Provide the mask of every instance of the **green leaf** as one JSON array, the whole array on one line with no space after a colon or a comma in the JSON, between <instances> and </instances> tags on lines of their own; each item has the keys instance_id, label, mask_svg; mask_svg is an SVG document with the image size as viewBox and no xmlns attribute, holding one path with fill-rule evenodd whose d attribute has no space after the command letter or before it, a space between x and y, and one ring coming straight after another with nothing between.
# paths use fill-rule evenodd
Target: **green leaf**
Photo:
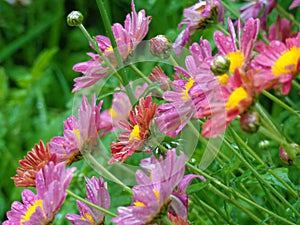
<instances>
[{"instance_id":1,"label":"green leaf","mask_svg":"<svg viewBox=\"0 0 300 225\"><path fill-rule=\"evenodd\" d=\"M34 79L34 80L43 76L45 68L46 69L51 64L51 60L58 50L57 48L53 48L51 49L47 49L42 52L35 61L33 66L31 69L32 78Z\"/></svg>"}]
</instances>

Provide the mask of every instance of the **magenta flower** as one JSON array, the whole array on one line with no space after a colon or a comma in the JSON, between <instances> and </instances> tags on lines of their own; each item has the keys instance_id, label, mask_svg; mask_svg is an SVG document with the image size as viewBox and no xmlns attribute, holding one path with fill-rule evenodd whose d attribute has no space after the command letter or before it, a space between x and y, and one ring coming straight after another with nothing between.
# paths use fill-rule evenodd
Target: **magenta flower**
<instances>
[{"instance_id":1,"label":"magenta flower","mask_svg":"<svg viewBox=\"0 0 300 225\"><path fill-rule=\"evenodd\" d=\"M129 121L125 120L120 121L120 127L125 131L120 134L118 138L118 142L113 142L110 144L111 152L113 156L108 163L113 163L120 160L123 162L130 156L135 152L147 151L143 145L145 141L150 135L150 129L151 125L156 109L157 105L152 102L152 98L153 97L149 96L144 99L140 99L139 103L130 113L129 117Z\"/></svg>"},{"instance_id":2,"label":"magenta flower","mask_svg":"<svg viewBox=\"0 0 300 225\"><path fill-rule=\"evenodd\" d=\"M153 224L160 214L170 206L173 211L172 213L185 218L187 217L187 211L184 204L181 200L174 202L172 195L175 187L178 185L178 190L182 185L181 191L185 191L189 183L184 177L185 165L186 157L182 152L180 156L176 156L176 150L172 149L167 152L165 160L157 160L153 157L148 160L146 168L147 174L139 170L136 173L136 179L139 184L133 187L134 194L131 206L118 208L118 216L110 221L121 225L129 224L133 225L148 224ZM205 181L204 177L198 177Z\"/></svg>"},{"instance_id":3,"label":"magenta flower","mask_svg":"<svg viewBox=\"0 0 300 225\"><path fill-rule=\"evenodd\" d=\"M276 4L276 0L247 0L250 2L244 6L240 9L241 14L240 17L244 20L246 21L251 18L258 18L262 9L263 9L263 13L261 17L260 18L261 24L263 29L267 28L266 27L267 16L271 13L274 8Z\"/></svg>"},{"instance_id":4,"label":"magenta flower","mask_svg":"<svg viewBox=\"0 0 300 225\"><path fill-rule=\"evenodd\" d=\"M219 21L223 21L224 17L224 8L219 0L207 0L205 1L199 0L199 2L192 6L188 8L184 9L183 16L185 17L183 21L178 26L180 29L185 23L187 26L179 35L173 45L173 49L178 56L181 52L183 47L190 42L190 36L195 33L199 29L203 29L209 25L214 23L216 19Z\"/></svg>"},{"instance_id":5,"label":"magenta flower","mask_svg":"<svg viewBox=\"0 0 300 225\"><path fill-rule=\"evenodd\" d=\"M288 94L290 90L294 76L299 72L300 68L300 33L295 37L286 39L285 43L278 41L274 40L268 45L260 46L259 51L260 55L256 56L252 64L252 67L257 70L257 74L255 77L255 86L261 90L273 88L279 84L282 84L282 94Z\"/></svg>"},{"instance_id":6,"label":"magenta flower","mask_svg":"<svg viewBox=\"0 0 300 225\"><path fill-rule=\"evenodd\" d=\"M52 162L56 163L56 155L50 152L49 142L45 147L43 141L40 141L40 143L35 145L34 146L31 151L27 153L27 157L26 155L23 160L19 160L19 163L21 167L17 169L17 174L13 177L11 178L13 179L16 186L21 187L27 187L31 186L35 187L36 183L35 178L36 180L36 174L42 169L50 162L52 161Z\"/></svg>"},{"instance_id":7,"label":"magenta flower","mask_svg":"<svg viewBox=\"0 0 300 225\"><path fill-rule=\"evenodd\" d=\"M289 7L290 10L300 5L300 0L294 0Z\"/></svg>"},{"instance_id":8,"label":"magenta flower","mask_svg":"<svg viewBox=\"0 0 300 225\"><path fill-rule=\"evenodd\" d=\"M123 60L127 58L129 54L133 52L136 47L144 38L148 32L149 24L151 20L151 17L146 17L145 11L143 9L137 13L135 9L134 1L132 0L132 12L126 16L124 27L118 23L113 24L112 29L120 54ZM72 92L88 87L94 84L108 74L110 70L109 67L103 65L103 60L99 54L87 53L92 59L86 62L82 62L74 65L73 70L79 72L83 73L84 76L80 77L74 79L75 83L74 88ZM104 36L100 35L96 36L96 40L100 49L104 55L104 56L109 58L113 66L117 67L113 49L110 40Z\"/></svg>"},{"instance_id":9,"label":"magenta flower","mask_svg":"<svg viewBox=\"0 0 300 225\"><path fill-rule=\"evenodd\" d=\"M82 103L78 111L78 121L74 116L70 116L64 123L64 136L60 136L52 138L50 142L50 148L51 152L56 154L58 158L58 161L64 161L69 164L80 159L83 150L92 150L97 146L98 142L98 133L100 129L100 110L102 105L102 101L96 106L96 97L94 94L91 105L88 103L87 98L83 95L82 99Z\"/></svg>"},{"instance_id":10,"label":"magenta flower","mask_svg":"<svg viewBox=\"0 0 300 225\"><path fill-rule=\"evenodd\" d=\"M100 128L103 132L100 136L104 136L109 132L111 132L115 130L120 127L120 121L128 119L130 112L132 108L132 105L123 87L121 87L122 92L119 87L117 90L121 92L119 92L114 93L111 108L108 110L103 111L100 116L101 121L100 122ZM147 83L133 87L132 83L130 81L130 84L131 88L135 90L134 94L137 99L141 98L140 97L146 89L148 85Z\"/></svg>"},{"instance_id":11,"label":"magenta flower","mask_svg":"<svg viewBox=\"0 0 300 225\"><path fill-rule=\"evenodd\" d=\"M7 212L7 216L8 220L4 221L3 225L30 225L34 224L45 225L49 224L53 221L56 214L60 208L64 201L66 197L66 190L73 176L73 172L77 169L75 168L66 169L65 163L60 163L56 165L52 162L51 162L37 173L36 180L36 188L37 194L34 194L31 190L25 189L22 193L22 199L23 203L17 202L12 203L11 210Z\"/></svg>"},{"instance_id":12,"label":"magenta flower","mask_svg":"<svg viewBox=\"0 0 300 225\"><path fill-rule=\"evenodd\" d=\"M174 91L166 91L163 96L164 99L170 103L163 104L158 107L156 115L156 124L161 132L171 137L175 138L195 114L208 104L215 94L218 94L213 90L219 85L210 69L210 65L212 58L210 45L208 41L200 39L200 45L194 42L190 49L191 55L187 56L185 62L187 70L180 67L175 67L176 72L182 74L187 80L179 79L175 80L172 85Z\"/></svg>"},{"instance_id":13,"label":"magenta flower","mask_svg":"<svg viewBox=\"0 0 300 225\"><path fill-rule=\"evenodd\" d=\"M225 131L225 130L232 120L246 111L253 102L255 97L259 92L254 86L254 80L256 75L253 70L249 70L246 74L243 70L239 69L235 71L234 75L228 78L228 82L226 86L221 86L222 93L214 104L211 104L211 109L207 111L210 115L205 115L211 117L203 124L202 134L204 137L213 138L217 137L220 134ZM203 112L201 112L195 116L202 119L204 115Z\"/></svg>"},{"instance_id":14,"label":"magenta flower","mask_svg":"<svg viewBox=\"0 0 300 225\"><path fill-rule=\"evenodd\" d=\"M86 192L87 198L85 199L89 201L92 203L105 209L109 209L110 205L110 197L107 188L107 183L105 183L101 177L98 180L95 176L90 179L86 177L85 178L87 184L86 187ZM80 215L72 214L67 214L66 218L73 224L76 225L86 225L103 224L104 222L104 218L105 214L102 212L83 203L79 201L77 201L77 205L80 213Z\"/></svg>"},{"instance_id":15,"label":"magenta flower","mask_svg":"<svg viewBox=\"0 0 300 225\"><path fill-rule=\"evenodd\" d=\"M220 55L226 56L230 61L230 66L229 71L232 75L236 69L241 68L245 70L249 63L252 56L252 51L255 45L256 39L258 34L260 23L258 19L254 19L252 18L248 19L243 29L243 33L241 37L241 27L239 22L238 25L238 38L239 42L237 47L236 42L236 34L234 29L233 24L230 18L228 18L228 25L230 37L225 36L222 32L218 31L214 32L214 39ZM226 85L229 76L226 72L225 74L218 76L218 80L222 85Z\"/></svg>"}]
</instances>

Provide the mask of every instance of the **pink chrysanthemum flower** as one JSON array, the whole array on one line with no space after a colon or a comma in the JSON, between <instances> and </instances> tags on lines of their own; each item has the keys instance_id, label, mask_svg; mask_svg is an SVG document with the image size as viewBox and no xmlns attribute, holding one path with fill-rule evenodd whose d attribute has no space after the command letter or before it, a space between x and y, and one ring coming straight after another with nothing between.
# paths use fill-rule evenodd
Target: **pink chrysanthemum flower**
<instances>
[{"instance_id":1,"label":"pink chrysanthemum flower","mask_svg":"<svg viewBox=\"0 0 300 225\"><path fill-rule=\"evenodd\" d=\"M253 70L249 70L247 73L240 69L236 70L233 76L228 78L228 82L226 86L222 86L222 94L219 98L218 102L210 106L209 110L205 111L211 115L206 115L201 112L199 112L196 116L203 119L203 116L208 116L211 118L205 122L203 126L202 133L203 137L214 138L223 132L224 132L229 123L239 115L243 113L253 104L254 98L259 92L254 86L254 77L255 75ZM214 124L217 122L219 124Z\"/></svg>"},{"instance_id":2,"label":"pink chrysanthemum flower","mask_svg":"<svg viewBox=\"0 0 300 225\"><path fill-rule=\"evenodd\" d=\"M268 45L260 46L259 52L260 54L256 56L251 66L258 71L255 79L255 85L257 88L260 87L260 90L267 89L277 86L280 82L282 85L282 94L288 94L290 90L293 78L299 72L300 68L300 33L295 37L286 39L285 43L278 41L273 41Z\"/></svg>"},{"instance_id":3,"label":"pink chrysanthemum flower","mask_svg":"<svg viewBox=\"0 0 300 225\"><path fill-rule=\"evenodd\" d=\"M116 92L113 96L112 104L109 110L106 110L101 113L101 122L100 128L103 132L102 131L101 136L105 136L108 132L111 132L118 128L120 128L119 122L123 120L127 120L129 116L130 112L132 108L132 105L127 95L124 91L119 91L121 92ZM134 87L130 84L131 86L135 91L134 90L134 95L138 100L148 86L147 82L143 85L138 85ZM121 88L121 90L124 90L124 88Z\"/></svg>"},{"instance_id":4,"label":"pink chrysanthemum flower","mask_svg":"<svg viewBox=\"0 0 300 225\"><path fill-rule=\"evenodd\" d=\"M66 197L66 190L73 176L73 172L77 169L76 168L66 169L65 163L60 163L56 165L52 162L51 162L43 168L45 169L39 171L36 176L36 188L37 194L34 194L31 190L25 189L22 193L22 199L23 203L17 202L12 203L11 210L7 212L7 216L8 220L4 221L3 225L30 225L34 224L43 225L48 225L53 221L56 214L60 208L64 201Z\"/></svg>"},{"instance_id":5,"label":"pink chrysanthemum flower","mask_svg":"<svg viewBox=\"0 0 300 225\"><path fill-rule=\"evenodd\" d=\"M39 144L40 145L36 144L32 150L33 151L28 152L24 159L19 161L19 163L21 167L17 169L17 175L11 178L13 179L16 186L21 187L27 187L31 186L35 187L36 183L35 181L36 179L36 175L38 171L42 169L51 161L55 163L56 161L56 155L51 153L50 151L49 144L45 146L43 142L41 140Z\"/></svg>"},{"instance_id":6,"label":"pink chrysanthemum flower","mask_svg":"<svg viewBox=\"0 0 300 225\"><path fill-rule=\"evenodd\" d=\"M185 163L186 157L182 152L180 156L176 156L176 149L172 149L167 152L165 160L157 160L152 157L151 159L152 165L147 165L146 169L148 173L146 174L139 169L136 173L136 178L138 185L133 188L134 194L131 206L118 208L118 216L110 221L121 225L129 224L133 225L148 224L153 224L160 214L166 211L170 205L172 211L172 215L178 215L183 219L187 218L187 209L181 200L177 201L179 198L173 195L174 189L178 184L178 191L182 186L182 191L184 192L192 179L184 179ZM205 180L202 176L196 176L201 179Z\"/></svg>"},{"instance_id":7,"label":"pink chrysanthemum flower","mask_svg":"<svg viewBox=\"0 0 300 225\"><path fill-rule=\"evenodd\" d=\"M266 27L267 16L271 13L274 8L276 4L276 0L247 0L250 2L244 6L240 9L241 14L240 17L244 20L246 21L247 20L250 18L258 18L258 17L260 14L262 9L263 9L263 13L260 17L262 28L265 29Z\"/></svg>"},{"instance_id":8,"label":"pink chrysanthemum flower","mask_svg":"<svg viewBox=\"0 0 300 225\"><path fill-rule=\"evenodd\" d=\"M82 99L82 103L78 111L78 120L73 116L69 117L64 123L64 136L60 136L52 138L50 142L50 150L57 155L59 161L64 161L69 164L80 159L82 151L91 150L98 144L98 133L100 129L100 110L102 105L102 101L96 106L96 97L94 94L91 105L88 103L87 98L83 95Z\"/></svg>"},{"instance_id":9,"label":"pink chrysanthemum flower","mask_svg":"<svg viewBox=\"0 0 300 225\"><path fill-rule=\"evenodd\" d=\"M132 13L127 15L125 20L124 27L118 23L113 24L112 29L119 51L123 60L125 60L128 56L144 38L148 32L148 29L151 18L150 16L147 17L144 10L142 10L137 13L135 9L134 1L132 1ZM85 75L74 79L75 83L75 86L72 92L88 87L94 84L105 76L106 76L109 71L108 67L103 65L103 61L100 55L91 53L87 53L92 59L86 62L82 62L74 65L73 70L80 72ZM110 41L107 37L99 35L100 36L96 36L96 40L101 51L103 52L104 56L110 59L113 66L117 66L115 58L113 49Z\"/></svg>"},{"instance_id":10,"label":"pink chrysanthemum flower","mask_svg":"<svg viewBox=\"0 0 300 225\"><path fill-rule=\"evenodd\" d=\"M224 17L224 8L219 0L207 0L205 1L199 0L199 2L192 6L188 8L184 9L183 16L185 17L183 21L178 26L180 29L183 25L187 24L187 26L179 35L173 45L173 49L178 56L181 52L183 47L190 42L190 36L195 33L199 29L203 29L211 24L215 23L216 20L223 21Z\"/></svg>"},{"instance_id":11,"label":"pink chrysanthemum flower","mask_svg":"<svg viewBox=\"0 0 300 225\"><path fill-rule=\"evenodd\" d=\"M150 136L150 129L151 123L155 113L157 105L151 102L153 97L149 96L144 99L140 99L139 103L130 113L129 117L129 121L125 120L119 122L121 127L125 131L120 134L118 138L118 142L114 142L110 145L113 158L108 162L111 163L121 160L123 162L130 156L135 152L141 151L145 151L143 144L146 139Z\"/></svg>"},{"instance_id":12,"label":"pink chrysanthemum flower","mask_svg":"<svg viewBox=\"0 0 300 225\"><path fill-rule=\"evenodd\" d=\"M203 106L208 104L215 94L214 89L219 85L210 69L210 65L212 58L210 45L208 41L200 39L200 45L194 42L190 48L191 55L187 56L185 62L187 70L180 67L175 67L176 72L182 74L187 80L179 79L175 80L172 84L174 91L166 91L163 96L164 99L170 103L163 104L158 107L156 115L156 124L161 132L166 134L171 137L175 138L191 119L197 111L200 111Z\"/></svg>"},{"instance_id":13,"label":"pink chrysanthemum flower","mask_svg":"<svg viewBox=\"0 0 300 225\"><path fill-rule=\"evenodd\" d=\"M105 209L109 209L110 205L110 197L107 188L107 183L105 183L101 177L98 180L95 176L90 179L86 177L85 178L87 184L86 187L86 192L87 198L85 199L92 203ZM77 204L80 214L81 215L73 214L67 214L66 218L73 224L76 225L88 225L103 224L104 222L104 218L105 214L104 213L85 204L77 200Z\"/></svg>"},{"instance_id":14,"label":"pink chrysanthemum flower","mask_svg":"<svg viewBox=\"0 0 300 225\"><path fill-rule=\"evenodd\" d=\"M160 66L156 66L152 71L149 76L149 79L153 82L159 82L160 84L160 89L164 91L168 90L170 89L170 85L171 81L170 79L165 73Z\"/></svg>"},{"instance_id":15,"label":"pink chrysanthemum flower","mask_svg":"<svg viewBox=\"0 0 300 225\"><path fill-rule=\"evenodd\" d=\"M248 19L243 29L243 34L241 37L241 27L239 22L238 25L238 34L239 46L236 45L236 35L233 24L230 18L228 18L228 25L230 37L225 36L222 32L218 31L214 32L214 39L220 55L226 56L230 61L230 66L229 71L232 75L236 69L240 68L245 69L249 63L252 56L252 51L255 45L256 39L258 34L259 28L260 23L258 19L254 19L252 18ZM229 75L226 73L217 77L221 85L226 85L228 80Z\"/></svg>"}]
</instances>

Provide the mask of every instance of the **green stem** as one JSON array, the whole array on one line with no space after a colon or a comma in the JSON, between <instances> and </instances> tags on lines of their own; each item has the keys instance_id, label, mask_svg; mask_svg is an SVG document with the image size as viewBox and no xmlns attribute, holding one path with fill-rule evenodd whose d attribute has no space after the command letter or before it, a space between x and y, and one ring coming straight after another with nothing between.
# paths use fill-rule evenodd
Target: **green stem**
<instances>
[{"instance_id":1,"label":"green stem","mask_svg":"<svg viewBox=\"0 0 300 225\"><path fill-rule=\"evenodd\" d=\"M285 17L297 26L299 27L300 25L300 23L289 13L283 8L279 5L281 4L276 4L276 8L280 16L281 14L284 18Z\"/></svg>"},{"instance_id":2,"label":"green stem","mask_svg":"<svg viewBox=\"0 0 300 225\"><path fill-rule=\"evenodd\" d=\"M88 41L92 44L96 51L101 57L102 59L108 67L112 70L114 74L123 85L124 85L124 83L121 76L118 73L115 68L111 63L107 57L105 57L103 53L100 49L96 41L92 38L88 32L82 24L81 24L78 26Z\"/></svg>"},{"instance_id":3,"label":"green stem","mask_svg":"<svg viewBox=\"0 0 300 225\"><path fill-rule=\"evenodd\" d=\"M111 27L111 25L109 17L107 13L107 11L104 4L102 0L96 0L98 8L100 12L105 28L112 45L116 59L116 61L119 67L123 67L123 63L118 47L113 33ZM128 83L127 81L126 84Z\"/></svg>"},{"instance_id":4,"label":"green stem","mask_svg":"<svg viewBox=\"0 0 300 225\"><path fill-rule=\"evenodd\" d=\"M256 169L251 166L241 155L238 151L233 148L227 140L224 140L225 145L232 151L247 168L252 172L254 176L273 192L281 201L283 203L287 206L298 216L300 216L300 214L285 198L271 185L256 171Z\"/></svg>"},{"instance_id":5,"label":"green stem","mask_svg":"<svg viewBox=\"0 0 300 225\"><path fill-rule=\"evenodd\" d=\"M240 13L231 6L230 6L225 2L227 1L222 1L222 4L227 11L228 11L233 15L238 18L240 17ZM244 23L244 20L241 21Z\"/></svg>"},{"instance_id":6,"label":"green stem","mask_svg":"<svg viewBox=\"0 0 300 225\"><path fill-rule=\"evenodd\" d=\"M104 4L103 0L96 0L98 8L100 12L106 31L111 42L115 57L118 67L121 68L120 72L121 76L119 77L125 82L122 82L122 83L126 90L126 92L129 98L132 105L136 102L136 99L133 93L133 91L129 84L128 76L125 68L124 67L122 57L121 55L111 27L111 23Z\"/></svg>"},{"instance_id":7,"label":"green stem","mask_svg":"<svg viewBox=\"0 0 300 225\"><path fill-rule=\"evenodd\" d=\"M201 211L205 211L206 213L206 215L213 225L217 225L217 224L214 219L216 217L212 217L209 212L206 211L208 210L217 215L218 216L219 216L215 209L214 209L197 198L195 197L197 196L191 196L192 200L195 201L200 208Z\"/></svg>"},{"instance_id":8,"label":"green stem","mask_svg":"<svg viewBox=\"0 0 300 225\"><path fill-rule=\"evenodd\" d=\"M293 80L292 83L293 86L299 90L300 90L300 85L297 81Z\"/></svg>"},{"instance_id":9,"label":"green stem","mask_svg":"<svg viewBox=\"0 0 300 225\"><path fill-rule=\"evenodd\" d=\"M229 32L218 23L218 24L215 25L215 27L227 36L231 35L229 33Z\"/></svg>"},{"instance_id":10,"label":"green stem","mask_svg":"<svg viewBox=\"0 0 300 225\"><path fill-rule=\"evenodd\" d=\"M167 215L165 216L163 216L162 219L164 225L174 225L169 219Z\"/></svg>"},{"instance_id":11,"label":"green stem","mask_svg":"<svg viewBox=\"0 0 300 225\"><path fill-rule=\"evenodd\" d=\"M201 202L205 207L206 208L215 213L218 217L223 219L224 220L229 224L233 225L235 224L230 217L229 219L228 216L222 211L221 211L220 207L218 207L215 203L215 201L210 199L207 195L207 194L202 191L202 195L208 203L207 205L204 201L199 200L200 204Z\"/></svg>"},{"instance_id":12,"label":"green stem","mask_svg":"<svg viewBox=\"0 0 300 225\"><path fill-rule=\"evenodd\" d=\"M127 192L132 195L135 193L127 186L121 181L108 171L108 170L95 160L95 158L90 154L88 153L84 155L85 159L86 159L98 170L103 174L100 175L105 176L110 179L114 182L118 184Z\"/></svg>"},{"instance_id":13,"label":"green stem","mask_svg":"<svg viewBox=\"0 0 300 225\"><path fill-rule=\"evenodd\" d=\"M178 66L179 65L172 55L170 55L169 59L171 63L171 65L176 66Z\"/></svg>"},{"instance_id":14,"label":"green stem","mask_svg":"<svg viewBox=\"0 0 300 225\"><path fill-rule=\"evenodd\" d=\"M145 77L145 74L138 69L135 65L131 64L127 65L140 77L144 80L149 84L153 83L152 82L146 75Z\"/></svg>"},{"instance_id":15,"label":"green stem","mask_svg":"<svg viewBox=\"0 0 300 225\"><path fill-rule=\"evenodd\" d=\"M264 212L272 216L279 221L283 222L286 224L292 225L296 225L297 224L291 222L284 218L274 213L254 202L249 199L233 189L233 188L228 187L225 185L220 181L201 170L200 170L189 163L185 164L193 171L203 176L208 180L206 182L211 181L230 193L234 194L237 197L251 205ZM224 194L210 184L209 185L213 187L213 191L218 194L219 192L221 197L234 204L250 216L250 215L256 217L257 219L254 221L259 220L260 223L262 221L254 215L252 215L251 211L249 215L246 211L247 211L240 203ZM298 212L295 214L299 214Z\"/></svg>"},{"instance_id":16,"label":"green stem","mask_svg":"<svg viewBox=\"0 0 300 225\"><path fill-rule=\"evenodd\" d=\"M295 115L299 118L300 118L300 115L293 109L282 101L270 93L264 90L263 92L262 90L262 94L264 95L279 105L283 108Z\"/></svg>"},{"instance_id":17,"label":"green stem","mask_svg":"<svg viewBox=\"0 0 300 225\"><path fill-rule=\"evenodd\" d=\"M286 187L296 200L298 197L298 195L296 191L289 185L279 176L271 169L267 166L263 160L251 149L241 138L231 127L230 129L231 133L233 134L234 138L237 142L241 144L242 148L240 149L244 148L247 152L249 152L254 159L260 164L267 168L269 168L268 171L271 174L281 183ZM263 133L265 134L264 130Z\"/></svg>"},{"instance_id":18,"label":"green stem","mask_svg":"<svg viewBox=\"0 0 300 225\"><path fill-rule=\"evenodd\" d=\"M281 133L270 118L270 117L265 111L263 107L257 102L256 101L255 107L257 110L261 118L262 123L268 128L270 128L268 129L273 131L271 132L275 132L277 136L281 136L282 135Z\"/></svg>"},{"instance_id":19,"label":"green stem","mask_svg":"<svg viewBox=\"0 0 300 225\"><path fill-rule=\"evenodd\" d=\"M111 212L110 211L103 208L90 202L83 198L82 198L71 191L67 189L67 191L66 189L67 194L84 203L89 206L94 208L104 213L113 217L116 217L117 215Z\"/></svg>"}]
</instances>

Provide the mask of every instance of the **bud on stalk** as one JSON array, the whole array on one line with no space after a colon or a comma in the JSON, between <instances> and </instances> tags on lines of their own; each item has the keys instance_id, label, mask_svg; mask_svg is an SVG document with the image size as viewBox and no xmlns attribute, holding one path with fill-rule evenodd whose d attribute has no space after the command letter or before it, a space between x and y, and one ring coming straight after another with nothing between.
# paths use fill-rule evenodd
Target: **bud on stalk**
<instances>
[{"instance_id":1,"label":"bud on stalk","mask_svg":"<svg viewBox=\"0 0 300 225\"><path fill-rule=\"evenodd\" d=\"M163 35L157 35L157 36L151 39L150 42L150 52L155 56L165 59L169 58L170 54L170 51L172 47L170 41Z\"/></svg>"}]
</instances>

